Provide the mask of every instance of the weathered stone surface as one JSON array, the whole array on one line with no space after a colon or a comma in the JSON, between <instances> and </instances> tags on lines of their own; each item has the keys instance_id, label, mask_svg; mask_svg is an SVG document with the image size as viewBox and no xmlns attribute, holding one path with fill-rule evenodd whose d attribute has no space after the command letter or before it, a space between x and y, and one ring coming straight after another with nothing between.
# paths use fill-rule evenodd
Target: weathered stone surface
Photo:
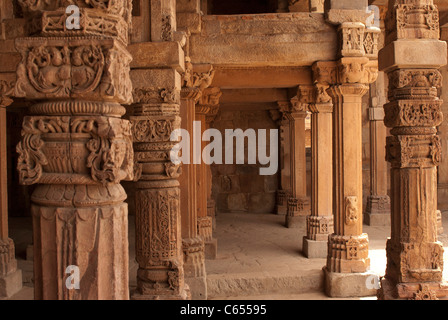
<instances>
[{"instance_id":1,"label":"weathered stone surface","mask_svg":"<svg viewBox=\"0 0 448 320\"><path fill-rule=\"evenodd\" d=\"M246 16L211 16L203 18L203 30L201 34L193 34L190 40L192 62L209 62L217 67L221 65L250 66L306 66L317 60L332 60L335 47L336 35L334 29L325 24L323 14L293 13L289 14ZM319 43L313 42L316 37L320 39ZM264 46L269 42L269 47ZM296 46L296 42L302 45Z\"/></svg>"},{"instance_id":2,"label":"weathered stone surface","mask_svg":"<svg viewBox=\"0 0 448 320\"><path fill-rule=\"evenodd\" d=\"M133 59L130 66L134 69L164 68L169 67L176 70L180 73L184 71L185 67L185 61L184 52L178 42L146 42L144 43L139 43L133 44L128 47L128 52L132 55Z\"/></svg>"},{"instance_id":3,"label":"weathered stone surface","mask_svg":"<svg viewBox=\"0 0 448 320\"><path fill-rule=\"evenodd\" d=\"M372 277L376 278L379 276L371 272L357 273L338 273L330 272L324 267L325 279L325 290L327 295L331 297L340 298L361 297L376 296L376 289L369 289L366 284L369 283L369 279Z\"/></svg>"}]
</instances>

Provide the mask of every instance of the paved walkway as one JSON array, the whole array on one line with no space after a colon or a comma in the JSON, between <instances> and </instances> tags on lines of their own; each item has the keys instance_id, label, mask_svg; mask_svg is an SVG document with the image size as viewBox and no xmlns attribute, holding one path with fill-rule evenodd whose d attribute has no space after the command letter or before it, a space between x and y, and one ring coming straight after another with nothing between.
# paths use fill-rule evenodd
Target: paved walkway
<instances>
[{"instance_id":1,"label":"paved walkway","mask_svg":"<svg viewBox=\"0 0 448 320\"><path fill-rule=\"evenodd\" d=\"M322 288L322 268L325 264L325 259L307 259L302 254L302 240L305 233L305 219L300 229L288 229L283 226L285 217L271 214L242 214L218 214L217 219L217 229L214 235L218 240L218 256L216 260L207 260L206 265L211 299L224 299L247 300L260 299L303 300L328 299L324 294ZM32 262L25 260L26 246L32 242L32 231L30 219L18 218L10 218L11 237L15 240L19 265L24 272L25 287L11 299L28 300L33 298L32 277ZM370 241L371 270L380 275L384 274L386 263L385 243L390 231L390 227L374 227L364 226L364 232L368 233ZM135 287L137 266L135 259L134 241L135 237L133 217L130 217L130 228L129 232L130 248L130 285L131 289ZM267 281L266 287L273 292L264 292L260 281ZM444 228L448 232L448 216L444 215ZM219 286L226 281L233 283L225 288ZM448 247L445 247L445 261L448 261ZM448 280L448 268L445 268L444 275ZM232 292L240 292L236 295L231 295ZM232 287L237 283L238 288ZM375 299L372 297L364 299Z\"/></svg>"}]
</instances>

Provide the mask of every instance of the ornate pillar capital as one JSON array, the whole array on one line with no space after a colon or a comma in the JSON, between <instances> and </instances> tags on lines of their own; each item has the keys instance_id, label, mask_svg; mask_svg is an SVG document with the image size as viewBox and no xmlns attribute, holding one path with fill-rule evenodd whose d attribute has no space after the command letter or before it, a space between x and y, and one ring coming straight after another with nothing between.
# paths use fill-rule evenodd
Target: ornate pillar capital
<instances>
[{"instance_id":1,"label":"ornate pillar capital","mask_svg":"<svg viewBox=\"0 0 448 320\"><path fill-rule=\"evenodd\" d=\"M411 1L413 0L395 0L393 1L389 1L389 9L386 18L386 42L387 44L397 40L406 39L433 39L438 40L440 37L440 31L439 14L438 9L433 0Z\"/></svg>"},{"instance_id":2,"label":"ornate pillar capital","mask_svg":"<svg viewBox=\"0 0 448 320\"><path fill-rule=\"evenodd\" d=\"M210 64L202 64L192 65L190 57L185 57L185 72L183 73L181 82L182 86L182 99L193 99L195 102L195 104L199 102L205 89L209 88L213 81L215 73L214 67Z\"/></svg>"},{"instance_id":3,"label":"ornate pillar capital","mask_svg":"<svg viewBox=\"0 0 448 320\"><path fill-rule=\"evenodd\" d=\"M0 108L4 108L7 107L12 104L13 101L12 98L14 94L15 80L8 79L2 76L4 75L0 74Z\"/></svg>"},{"instance_id":4,"label":"ornate pillar capital","mask_svg":"<svg viewBox=\"0 0 448 320\"><path fill-rule=\"evenodd\" d=\"M322 61L314 63L312 67L314 81L320 85L330 85L357 84L369 84L375 82L378 76L378 62L375 60L370 60L366 57L345 57L337 61Z\"/></svg>"},{"instance_id":5,"label":"ornate pillar capital","mask_svg":"<svg viewBox=\"0 0 448 320\"><path fill-rule=\"evenodd\" d=\"M217 108L219 108L219 101L222 95L222 93L220 89L216 87L208 87L210 88L205 88L202 92L202 94L196 106L196 114L199 114L207 116L211 113L217 113Z\"/></svg>"}]
</instances>

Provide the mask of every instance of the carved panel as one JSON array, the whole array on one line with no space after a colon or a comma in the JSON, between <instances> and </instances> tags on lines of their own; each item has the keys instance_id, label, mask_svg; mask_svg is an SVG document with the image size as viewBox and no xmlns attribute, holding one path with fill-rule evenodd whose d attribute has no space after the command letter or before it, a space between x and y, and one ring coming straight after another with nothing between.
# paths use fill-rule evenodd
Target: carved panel
<instances>
[{"instance_id":1,"label":"carved panel","mask_svg":"<svg viewBox=\"0 0 448 320\"><path fill-rule=\"evenodd\" d=\"M437 166L441 160L441 153L442 151L440 137L436 135L417 135L413 136L395 136L387 137L386 150L386 160L390 162L393 167L401 168L410 167L428 167Z\"/></svg>"},{"instance_id":2,"label":"carved panel","mask_svg":"<svg viewBox=\"0 0 448 320\"><path fill-rule=\"evenodd\" d=\"M129 104L132 100L132 85L129 75L130 70L129 65L132 59L130 55L119 43L112 40L105 40L58 38L29 38L16 40L17 48L22 56L22 60L17 69L17 81L15 91L16 97L26 97L30 99L69 98L80 98L84 100L105 101L116 101Z\"/></svg>"},{"instance_id":3,"label":"carved panel","mask_svg":"<svg viewBox=\"0 0 448 320\"><path fill-rule=\"evenodd\" d=\"M358 197L354 196L347 196L345 199L345 224L348 225L352 225L356 224L356 223L360 217L359 215L358 202Z\"/></svg>"}]
</instances>

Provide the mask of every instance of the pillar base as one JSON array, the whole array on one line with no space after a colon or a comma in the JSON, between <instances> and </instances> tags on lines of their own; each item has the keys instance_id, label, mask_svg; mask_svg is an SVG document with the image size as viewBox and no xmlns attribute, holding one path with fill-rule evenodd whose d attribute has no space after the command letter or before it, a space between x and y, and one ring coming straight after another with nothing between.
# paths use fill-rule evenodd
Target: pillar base
<instances>
[{"instance_id":1,"label":"pillar base","mask_svg":"<svg viewBox=\"0 0 448 320\"><path fill-rule=\"evenodd\" d=\"M20 291L22 288L22 272L21 270L17 270L3 277L0 277L0 299L7 298L9 298Z\"/></svg>"},{"instance_id":2,"label":"pillar base","mask_svg":"<svg viewBox=\"0 0 448 320\"><path fill-rule=\"evenodd\" d=\"M285 205L277 205L276 208L276 214L279 215L283 215L283 216L287 214L287 206Z\"/></svg>"},{"instance_id":3,"label":"pillar base","mask_svg":"<svg viewBox=\"0 0 448 320\"><path fill-rule=\"evenodd\" d=\"M395 284L386 278L381 280L381 288L378 292L378 299L381 300L448 300L448 283L435 282L419 283Z\"/></svg>"},{"instance_id":4,"label":"pillar base","mask_svg":"<svg viewBox=\"0 0 448 320\"><path fill-rule=\"evenodd\" d=\"M364 215L364 224L371 226L390 226L390 198L387 196L369 196L367 200L367 204L366 211Z\"/></svg>"},{"instance_id":5,"label":"pillar base","mask_svg":"<svg viewBox=\"0 0 448 320\"><path fill-rule=\"evenodd\" d=\"M371 279L373 277L377 278L378 277L375 273L371 272L359 273L339 273L329 272L325 266L323 269L325 276L325 292L329 297L340 298L367 297L372 296L376 296L378 290L374 289L369 289L367 285Z\"/></svg>"},{"instance_id":6,"label":"pillar base","mask_svg":"<svg viewBox=\"0 0 448 320\"><path fill-rule=\"evenodd\" d=\"M206 272L205 267L205 251L204 240L200 236L195 238L183 239L182 245L184 256L184 262L185 282L188 286L189 290L191 293L191 299L196 300L207 300L207 294Z\"/></svg>"},{"instance_id":7,"label":"pillar base","mask_svg":"<svg viewBox=\"0 0 448 320\"><path fill-rule=\"evenodd\" d=\"M316 241L307 239L306 236L303 239L303 245L302 249L303 253L307 258L312 259L317 259L321 258L323 259L327 258L328 254L328 242L326 241Z\"/></svg>"},{"instance_id":8,"label":"pillar base","mask_svg":"<svg viewBox=\"0 0 448 320\"><path fill-rule=\"evenodd\" d=\"M218 242L216 238L212 238L212 239L205 242L205 259L210 260L215 260L217 257L217 246L218 246L217 242Z\"/></svg>"},{"instance_id":9,"label":"pillar base","mask_svg":"<svg viewBox=\"0 0 448 320\"><path fill-rule=\"evenodd\" d=\"M287 228L296 229L306 225L306 216L294 216L286 215L286 222L285 224Z\"/></svg>"}]
</instances>

